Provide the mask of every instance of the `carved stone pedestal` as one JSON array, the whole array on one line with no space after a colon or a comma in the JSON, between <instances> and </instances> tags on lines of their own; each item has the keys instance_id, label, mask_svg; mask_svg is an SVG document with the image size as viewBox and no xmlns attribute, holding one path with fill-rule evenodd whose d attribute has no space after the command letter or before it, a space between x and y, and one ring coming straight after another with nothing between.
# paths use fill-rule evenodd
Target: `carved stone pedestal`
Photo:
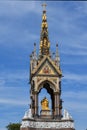
<instances>
[{"instance_id":1,"label":"carved stone pedestal","mask_svg":"<svg viewBox=\"0 0 87 130\"><path fill-rule=\"evenodd\" d=\"M41 110L40 115L41 118L51 118L51 114L50 110Z\"/></svg>"},{"instance_id":2,"label":"carved stone pedestal","mask_svg":"<svg viewBox=\"0 0 87 130\"><path fill-rule=\"evenodd\" d=\"M31 111L31 110L30 108L27 112L26 110L24 117L23 117L21 125L20 130L75 130L74 127L74 122L72 118L69 114L68 111L64 110L64 116L59 120L58 118L54 119L52 118L48 118L46 117L51 117L50 112L50 110L41 110L41 116L44 118L38 117L36 120L33 116L32 118ZM43 115L46 114L47 111L47 115Z\"/></svg>"},{"instance_id":3,"label":"carved stone pedestal","mask_svg":"<svg viewBox=\"0 0 87 130\"><path fill-rule=\"evenodd\" d=\"M36 119L38 120L32 119L24 119L23 121L22 119L22 124L20 130L75 130L74 127L74 125L73 120L63 120L57 121L59 120L55 120L51 119L53 120L47 119L49 120L41 119Z\"/></svg>"}]
</instances>

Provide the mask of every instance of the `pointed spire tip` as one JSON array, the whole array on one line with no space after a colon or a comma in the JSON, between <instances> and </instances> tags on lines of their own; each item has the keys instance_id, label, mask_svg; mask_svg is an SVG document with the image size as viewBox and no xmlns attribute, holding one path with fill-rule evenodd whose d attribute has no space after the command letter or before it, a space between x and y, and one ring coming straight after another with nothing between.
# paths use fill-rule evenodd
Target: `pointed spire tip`
<instances>
[{"instance_id":1,"label":"pointed spire tip","mask_svg":"<svg viewBox=\"0 0 87 130\"><path fill-rule=\"evenodd\" d=\"M36 46L36 43L34 43L34 46Z\"/></svg>"},{"instance_id":2,"label":"pointed spire tip","mask_svg":"<svg viewBox=\"0 0 87 130\"><path fill-rule=\"evenodd\" d=\"M57 42L56 47L58 47L58 43Z\"/></svg>"}]
</instances>

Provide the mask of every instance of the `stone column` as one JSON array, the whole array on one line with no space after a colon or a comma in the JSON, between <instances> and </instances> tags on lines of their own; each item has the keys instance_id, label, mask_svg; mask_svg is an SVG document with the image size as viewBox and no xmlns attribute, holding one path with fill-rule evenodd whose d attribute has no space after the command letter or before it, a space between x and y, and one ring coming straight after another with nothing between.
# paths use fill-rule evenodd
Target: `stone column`
<instances>
[{"instance_id":1,"label":"stone column","mask_svg":"<svg viewBox=\"0 0 87 130\"><path fill-rule=\"evenodd\" d=\"M56 118L57 109L56 111L57 106L56 102L57 103L56 93L54 93L54 102L55 100L54 105L54 115Z\"/></svg>"},{"instance_id":2,"label":"stone column","mask_svg":"<svg viewBox=\"0 0 87 130\"><path fill-rule=\"evenodd\" d=\"M55 115L54 115L57 119L59 117L60 113L60 96L58 92L56 92L55 94L54 92L55 100Z\"/></svg>"},{"instance_id":3,"label":"stone column","mask_svg":"<svg viewBox=\"0 0 87 130\"><path fill-rule=\"evenodd\" d=\"M37 118L38 114L38 94L39 93L35 92L35 97L34 95L35 103L35 115Z\"/></svg>"},{"instance_id":4,"label":"stone column","mask_svg":"<svg viewBox=\"0 0 87 130\"><path fill-rule=\"evenodd\" d=\"M57 116L59 116L60 111L59 110L60 98L59 93L57 93Z\"/></svg>"},{"instance_id":5,"label":"stone column","mask_svg":"<svg viewBox=\"0 0 87 130\"><path fill-rule=\"evenodd\" d=\"M62 115L62 99L60 99L59 111L60 118Z\"/></svg>"}]
</instances>

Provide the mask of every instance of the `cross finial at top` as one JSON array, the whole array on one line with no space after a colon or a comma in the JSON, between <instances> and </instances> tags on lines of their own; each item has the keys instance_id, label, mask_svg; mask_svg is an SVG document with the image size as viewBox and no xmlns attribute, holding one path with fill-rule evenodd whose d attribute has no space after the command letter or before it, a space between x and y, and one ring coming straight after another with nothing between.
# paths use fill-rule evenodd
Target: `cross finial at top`
<instances>
[{"instance_id":1,"label":"cross finial at top","mask_svg":"<svg viewBox=\"0 0 87 130\"><path fill-rule=\"evenodd\" d=\"M42 4L43 10L46 10L46 6L48 6L44 3Z\"/></svg>"}]
</instances>

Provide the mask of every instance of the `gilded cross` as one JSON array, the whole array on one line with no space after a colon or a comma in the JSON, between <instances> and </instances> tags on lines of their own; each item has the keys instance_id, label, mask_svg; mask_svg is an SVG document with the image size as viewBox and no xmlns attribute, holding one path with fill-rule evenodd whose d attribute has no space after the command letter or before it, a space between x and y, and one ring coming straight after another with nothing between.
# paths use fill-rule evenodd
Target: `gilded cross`
<instances>
[{"instance_id":1,"label":"gilded cross","mask_svg":"<svg viewBox=\"0 0 87 130\"><path fill-rule=\"evenodd\" d=\"M43 10L46 10L46 6L48 6L44 3L43 5L42 3Z\"/></svg>"}]
</instances>

